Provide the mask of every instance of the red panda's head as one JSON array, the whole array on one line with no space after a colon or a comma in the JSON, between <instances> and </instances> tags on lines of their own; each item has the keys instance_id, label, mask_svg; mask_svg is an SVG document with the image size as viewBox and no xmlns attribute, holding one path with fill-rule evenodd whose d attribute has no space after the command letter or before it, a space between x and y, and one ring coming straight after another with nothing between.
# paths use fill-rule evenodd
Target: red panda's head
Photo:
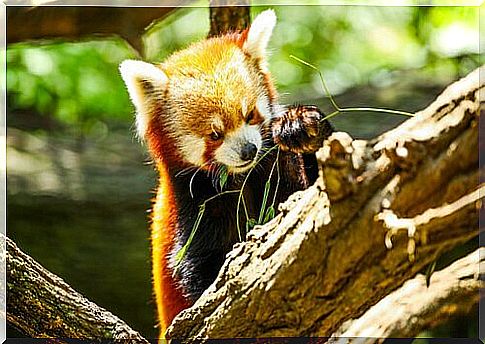
<instances>
[{"instance_id":1,"label":"red panda's head","mask_svg":"<svg viewBox=\"0 0 485 344\"><path fill-rule=\"evenodd\" d=\"M276 93L267 69L266 48L276 21L276 16L272 10L266 10L257 17L249 29L239 34L229 34L201 41L192 45L185 49L174 54L161 64L155 65L140 61L126 60L120 66L121 74L127 86L131 99L137 110L136 122L139 136L147 140L153 156L169 160L168 155L184 164L208 168L215 165L225 165L230 173L244 172L254 164L263 146L263 136L266 132L276 104Z\"/></svg>"}]
</instances>

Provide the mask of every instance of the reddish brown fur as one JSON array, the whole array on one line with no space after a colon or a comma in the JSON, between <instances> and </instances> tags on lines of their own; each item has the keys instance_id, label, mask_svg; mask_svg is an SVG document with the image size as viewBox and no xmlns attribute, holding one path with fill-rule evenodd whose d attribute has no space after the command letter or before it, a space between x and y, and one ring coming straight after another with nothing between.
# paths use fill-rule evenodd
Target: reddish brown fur
<instances>
[{"instance_id":1,"label":"reddish brown fur","mask_svg":"<svg viewBox=\"0 0 485 344\"><path fill-rule=\"evenodd\" d=\"M214 141L210 139L206 139L205 141L205 145L204 158L206 162L211 161L214 157L215 150L222 144L222 139L215 141ZM207 170L208 169L212 166L207 166Z\"/></svg>"},{"instance_id":2,"label":"reddish brown fur","mask_svg":"<svg viewBox=\"0 0 485 344\"><path fill-rule=\"evenodd\" d=\"M169 266L167 255L173 250L175 241L177 218L177 208L173 190L165 163L159 161L158 168L160 174L158 191L152 219L152 232L151 236L153 281L158 313L159 325L163 333L176 315L182 310L191 305L183 294L178 282L174 277L174 272Z\"/></svg>"},{"instance_id":3,"label":"reddish brown fur","mask_svg":"<svg viewBox=\"0 0 485 344\"><path fill-rule=\"evenodd\" d=\"M154 110L149 121L145 135L145 138L148 144L149 151L154 158L156 163L160 161L170 164L176 163L181 164L183 160L179 152L177 151L174 140L169 137L167 128L162 123L163 114L161 109L159 108Z\"/></svg>"},{"instance_id":4,"label":"reddish brown fur","mask_svg":"<svg viewBox=\"0 0 485 344\"><path fill-rule=\"evenodd\" d=\"M268 96L270 101L270 103L275 104L277 100L277 92L273 82L270 74L269 73L265 73L264 76L264 85L267 91Z\"/></svg>"}]
</instances>

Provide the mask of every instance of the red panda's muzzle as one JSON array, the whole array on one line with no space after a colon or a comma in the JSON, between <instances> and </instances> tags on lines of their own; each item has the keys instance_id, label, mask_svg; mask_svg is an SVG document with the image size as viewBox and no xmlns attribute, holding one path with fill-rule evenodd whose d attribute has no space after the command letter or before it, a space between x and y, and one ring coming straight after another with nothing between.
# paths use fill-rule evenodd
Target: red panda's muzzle
<instances>
[{"instance_id":1,"label":"red panda's muzzle","mask_svg":"<svg viewBox=\"0 0 485 344\"><path fill-rule=\"evenodd\" d=\"M250 168L255 164L258 153L261 150L263 141L259 125L242 124L238 129L227 135L225 137L222 144L214 151L214 160L218 163L226 166L229 173L240 173L244 172Z\"/></svg>"}]
</instances>

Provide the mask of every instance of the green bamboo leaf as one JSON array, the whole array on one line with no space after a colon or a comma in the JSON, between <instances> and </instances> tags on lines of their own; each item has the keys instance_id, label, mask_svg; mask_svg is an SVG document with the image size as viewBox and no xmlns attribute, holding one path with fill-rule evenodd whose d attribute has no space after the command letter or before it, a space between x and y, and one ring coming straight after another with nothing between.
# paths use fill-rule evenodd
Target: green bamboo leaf
<instances>
[{"instance_id":1,"label":"green bamboo leaf","mask_svg":"<svg viewBox=\"0 0 485 344\"><path fill-rule=\"evenodd\" d=\"M270 183L271 175L270 176L266 183L265 182L265 186L262 203L258 220L257 224L262 224L263 218L264 215L267 202L271 185Z\"/></svg>"},{"instance_id":2,"label":"green bamboo leaf","mask_svg":"<svg viewBox=\"0 0 485 344\"><path fill-rule=\"evenodd\" d=\"M221 171L219 182L221 191L222 191L226 184L228 179L228 175L227 168L223 167Z\"/></svg>"},{"instance_id":3,"label":"green bamboo leaf","mask_svg":"<svg viewBox=\"0 0 485 344\"><path fill-rule=\"evenodd\" d=\"M268 222L274 218L275 216L275 210L273 206L269 206L267 210L264 219L263 224Z\"/></svg>"},{"instance_id":4,"label":"green bamboo leaf","mask_svg":"<svg viewBox=\"0 0 485 344\"><path fill-rule=\"evenodd\" d=\"M436 260L429 265L426 271L426 285L428 289L430 285L430 280L432 275L435 270L436 264Z\"/></svg>"},{"instance_id":5,"label":"green bamboo leaf","mask_svg":"<svg viewBox=\"0 0 485 344\"><path fill-rule=\"evenodd\" d=\"M246 221L246 233L248 232L257 224L255 219L251 218Z\"/></svg>"},{"instance_id":6,"label":"green bamboo leaf","mask_svg":"<svg viewBox=\"0 0 485 344\"><path fill-rule=\"evenodd\" d=\"M184 258L188 249L189 248L197 230L200 224L200 223L205 211L205 203L199 207L199 212L191 232L187 241L184 245L177 253L175 257L176 263L178 267L179 264Z\"/></svg>"},{"instance_id":7,"label":"green bamboo leaf","mask_svg":"<svg viewBox=\"0 0 485 344\"><path fill-rule=\"evenodd\" d=\"M236 225L238 233L239 239L241 242L242 240L242 236L240 224L240 219L239 214L241 202L243 202L244 206L243 194L246 183L249 178L249 177L255 168L261 161L263 159L271 152L279 147L275 145L270 148L260 157L258 159L254 165L249 171L246 175L246 176L243 182L239 191L239 195L236 210ZM248 220L247 210L245 206L244 207L244 208L246 215L246 219ZM246 225L246 230L247 228L247 223Z\"/></svg>"}]
</instances>

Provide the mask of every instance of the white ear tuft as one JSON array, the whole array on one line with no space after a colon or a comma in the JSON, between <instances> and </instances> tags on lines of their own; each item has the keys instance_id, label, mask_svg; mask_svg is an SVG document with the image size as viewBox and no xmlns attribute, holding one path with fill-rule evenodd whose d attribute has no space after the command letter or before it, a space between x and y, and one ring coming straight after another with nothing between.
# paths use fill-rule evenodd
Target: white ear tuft
<instances>
[{"instance_id":1,"label":"white ear tuft","mask_svg":"<svg viewBox=\"0 0 485 344\"><path fill-rule=\"evenodd\" d=\"M146 62L133 60L125 60L119 65L119 70L128 90L131 99L137 111L136 120L138 134L142 139L145 134L149 120L149 109L148 109L150 97L164 89L168 81L166 74L159 68L152 64Z\"/></svg>"},{"instance_id":2,"label":"white ear tuft","mask_svg":"<svg viewBox=\"0 0 485 344\"><path fill-rule=\"evenodd\" d=\"M264 61L266 54L266 49L274 27L276 23L276 17L275 12L271 9L264 11L258 15L250 26L247 38L242 48L252 56L256 58L262 58Z\"/></svg>"}]
</instances>

